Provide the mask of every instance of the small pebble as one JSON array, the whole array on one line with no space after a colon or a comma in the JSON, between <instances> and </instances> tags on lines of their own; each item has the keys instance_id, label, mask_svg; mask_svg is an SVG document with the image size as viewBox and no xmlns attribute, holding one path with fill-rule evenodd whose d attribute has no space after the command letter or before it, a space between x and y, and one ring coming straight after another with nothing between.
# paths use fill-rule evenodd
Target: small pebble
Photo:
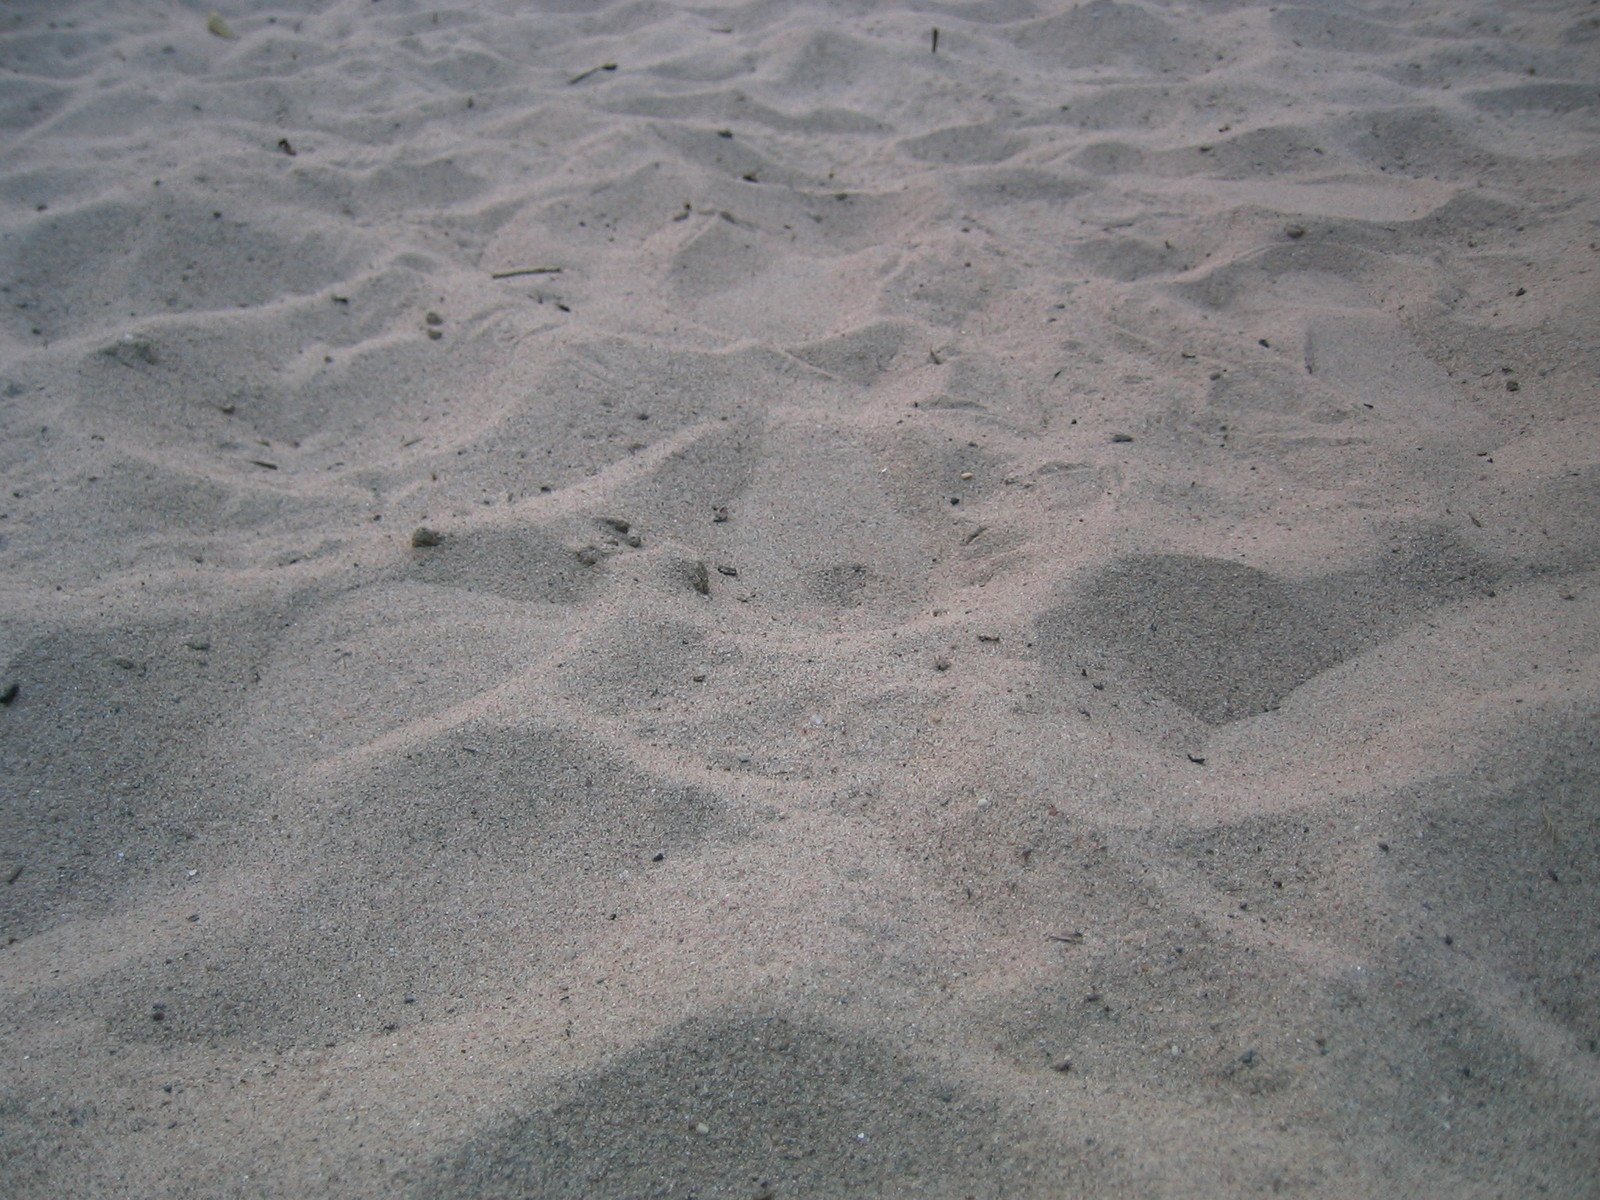
<instances>
[{"instance_id":1,"label":"small pebble","mask_svg":"<svg viewBox=\"0 0 1600 1200\"><path fill-rule=\"evenodd\" d=\"M411 535L411 545L415 548L421 548L434 547L440 545L443 539L441 534L434 530L425 526L418 526Z\"/></svg>"},{"instance_id":2,"label":"small pebble","mask_svg":"<svg viewBox=\"0 0 1600 1200\"><path fill-rule=\"evenodd\" d=\"M425 317L426 324L430 326L439 326L443 324L443 319L437 312L429 311Z\"/></svg>"},{"instance_id":3,"label":"small pebble","mask_svg":"<svg viewBox=\"0 0 1600 1200\"><path fill-rule=\"evenodd\" d=\"M1114 433L1111 438L1111 443L1130 443L1134 441L1133 435L1124 433Z\"/></svg>"},{"instance_id":4,"label":"small pebble","mask_svg":"<svg viewBox=\"0 0 1600 1200\"><path fill-rule=\"evenodd\" d=\"M1286 236L1292 240L1296 240L1303 237L1306 232L1305 227L1298 225L1288 225L1284 231Z\"/></svg>"},{"instance_id":5,"label":"small pebble","mask_svg":"<svg viewBox=\"0 0 1600 1200\"><path fill-rule=\"evenodd\" d=\"M11 682L0 693L0 705L9 706L17 699L20 692L20 685L15 682Z\"/></svg>"},{"instance_id":6,"label":"small pebble","mask_svg":"<svg viewBox=\"0 0 1600 1200\"><path fill-rule=\"evenodd\" d=\"M188 639L185 644L189 649L202 652L211 650L211 642L207 638L196 636Z\"/></svg>"}]
</instances>

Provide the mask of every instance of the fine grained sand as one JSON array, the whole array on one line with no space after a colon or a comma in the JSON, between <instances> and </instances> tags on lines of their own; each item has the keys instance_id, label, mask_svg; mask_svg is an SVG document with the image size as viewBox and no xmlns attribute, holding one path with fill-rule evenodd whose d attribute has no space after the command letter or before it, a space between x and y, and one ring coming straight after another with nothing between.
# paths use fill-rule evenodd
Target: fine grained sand
<instances>
[{"instance_id":1,"label":"fine grained sand","mask_svg":"<svg viewBox=\"0 0 1600 1200\"><path fill-rule=\"evenodd\" d=\"M854 4L344 0L206 5L12 0L0 15L0 789L0 1192L9 1197L1588 1196L1600 1194L1600 290L1600 11L1591 2L1232 3L1227 0Z\"/></svg>"}]
</instances>

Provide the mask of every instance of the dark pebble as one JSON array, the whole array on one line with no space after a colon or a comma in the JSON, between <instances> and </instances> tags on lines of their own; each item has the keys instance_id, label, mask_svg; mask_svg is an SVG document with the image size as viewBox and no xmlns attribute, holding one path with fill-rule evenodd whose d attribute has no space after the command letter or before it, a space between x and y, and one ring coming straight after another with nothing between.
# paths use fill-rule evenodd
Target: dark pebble
<instances>
[{"instance_id":1,"label":"dark pebble","mask_svg":"<svg viewBox=\"0 0 1600 1200\"><path fill-rule=\"evenodd\" d=\"M436 531L424 526L418 526L411 535L411 545L415 548L421 548L434 547L440 545L442 541L442 535Z\"/></svg>"},{"instance_id":2,"label":"dark pebble","mask_svg":"<svg viewBox=\"0 0 1600 1200\"><path fill-rule=\"evenodd\" d=\"M20 685L16 682L12 682L4 688L3 692L0 692L0 705L9 706L18 698L20 691Z\"/></svg>"},{"instance_id":3,"label":"dark pebble","mask_svg":"<svg viewBox=\"0 0 1600 1200\"><path fill-rule=\"evenodd\" d=\"M1134 441L1133 435L1124 433L1114 433L1111 438L1112 443L1130 443Z\"/></svg>"}]
</instances>

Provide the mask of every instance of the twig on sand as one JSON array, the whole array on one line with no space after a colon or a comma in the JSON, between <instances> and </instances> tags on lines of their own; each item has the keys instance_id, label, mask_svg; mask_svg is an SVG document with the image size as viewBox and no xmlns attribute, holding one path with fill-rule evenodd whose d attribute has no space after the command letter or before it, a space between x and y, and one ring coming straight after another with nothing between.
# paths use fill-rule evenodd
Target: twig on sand
<instances>
[{"instance_id":1,"label":"twig on sand","mask_svg":"<svg viewBox=\"0 0 1600 1200\"><path fill-rule=\"evenodd\" d=\"M600 72L611 72L617 70L617 63L606 63L587 70L568 80L568 85L574 85L583 81Z\"/></svg>"},{"instance_id":2,"label":"twig on sand","mask_svg":"<svg viewBox=\"0 0 1600 1200\"><path fill-rule=\"evenodd\" d=\"M562 273L563 267L539 267L523 268L491 273L491 279L500 280L523 276Z\"/></svg>"}]
</instances>

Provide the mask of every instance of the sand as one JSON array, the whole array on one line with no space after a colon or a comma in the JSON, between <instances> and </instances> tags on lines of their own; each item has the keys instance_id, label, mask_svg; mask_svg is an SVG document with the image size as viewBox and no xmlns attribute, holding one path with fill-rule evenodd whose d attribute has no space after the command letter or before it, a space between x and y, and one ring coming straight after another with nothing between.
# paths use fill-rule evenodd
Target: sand
<instances>
[{"instance_id":1,"label":"sand","mask_svg":"<svg viewBox=\"0 0 1600 1200\"><path fill-rule=\"evenodd\" d=\"M1600 1195L1600 11L1582 0L1265 4L1211 0L862 4L325 0L218 4L15 0L0 15L0 1083L0 1192L9 1197L1503 1197Z\"/></svg>"}]
</instances>

